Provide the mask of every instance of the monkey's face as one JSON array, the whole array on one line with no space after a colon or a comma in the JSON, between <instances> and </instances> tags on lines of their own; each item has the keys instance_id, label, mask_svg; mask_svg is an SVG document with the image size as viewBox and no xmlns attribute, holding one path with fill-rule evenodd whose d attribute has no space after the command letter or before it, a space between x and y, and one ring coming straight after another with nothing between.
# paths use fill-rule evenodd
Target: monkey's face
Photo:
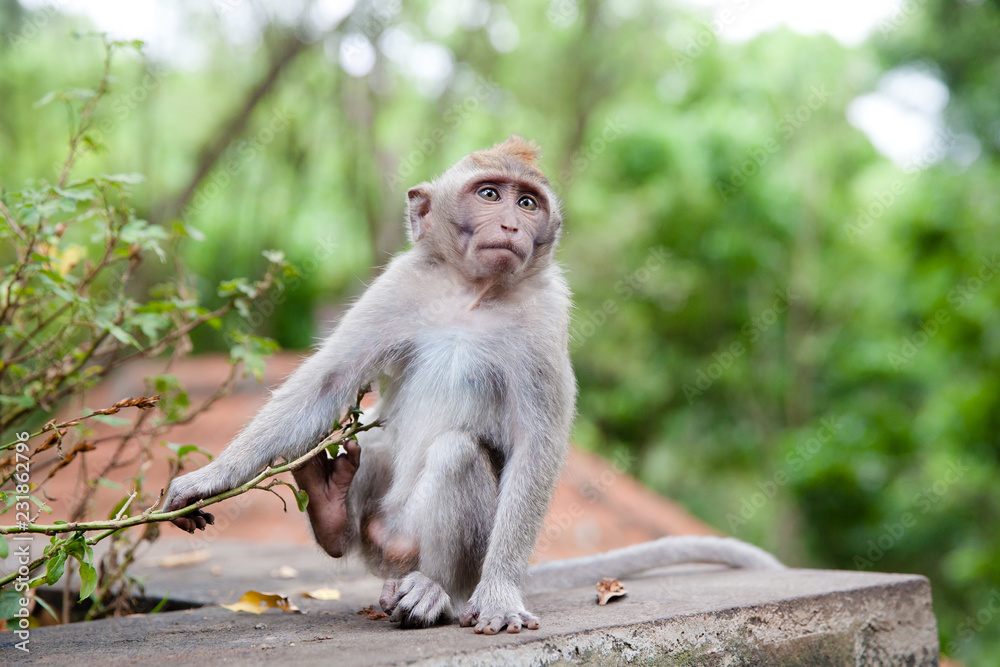
<instances>
[{"instance_id":1,"label":"monkey's face","mask_svg":"<svg viewBox=\"0 0 1000 667\"><path fill-rule=\"evenodd\" d=\"M453 223L456 248L469 274L483 278L508 276L519 272L532 263L538 251L544 251L552 242L550 203L546 193L529 181L494 177L473 179L460 190Z\"/></svg>"},{"instance_id":2,"label":"monkey's face","mask_svg":"<svg viewBox=\"0 0 1000 667\"><path fill-rule=\"evenodd\" d=\"M560 206L545 177L536 165L538 154L537 145L513 134L505 143L466 156L433 183L422 183L407 191L410 238L437 259L460 270L466 279L511 284L541 270L550 262L561 225Z\"/></svg>"}]
</instances>

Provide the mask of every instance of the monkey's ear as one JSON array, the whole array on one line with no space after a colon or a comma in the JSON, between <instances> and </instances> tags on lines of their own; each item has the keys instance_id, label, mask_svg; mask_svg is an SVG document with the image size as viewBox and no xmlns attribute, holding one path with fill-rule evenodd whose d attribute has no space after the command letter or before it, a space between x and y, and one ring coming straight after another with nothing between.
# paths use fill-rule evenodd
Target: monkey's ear
<instances>
[{"instance_id":1,"label":"monkey's ear","mask_svg":"<svg viewBox=\"0 0 1000 667\"><path fill-rule=\"evenodd\" d=\"M408 214L409 226L407 231L410 238L414 243L418 241L425 235L429 228L429 222L428 218L431 208L431 184L424 182L408 190L407 194L408 200Z\"/></svg>"}]
</instances>

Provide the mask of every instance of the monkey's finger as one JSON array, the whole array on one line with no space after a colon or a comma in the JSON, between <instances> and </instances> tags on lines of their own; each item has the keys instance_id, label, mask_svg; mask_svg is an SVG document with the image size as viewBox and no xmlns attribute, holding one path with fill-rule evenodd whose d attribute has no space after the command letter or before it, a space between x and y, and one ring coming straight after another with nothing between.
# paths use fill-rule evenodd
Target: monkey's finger
<instances>
[{"instance_id":1,"label":"monkey's finger","mask_svg":"<svg viewBox=\"0 0 1000 667\"><path fill-rule=\"evenodd\" d=\"M533 630L537 630L540 625L539 618L536 616L528 612L521 612L520 617L523 623L524 627Z\"/></svg>"},{"instance_id":2,"label":"monkey's finger","mask_svg":"<svg viewBox=\"0 0 1000 667\"><path fill-rule=\"evenodd\" d=\"M348 440L343 446L345 452L345 456L349 462L353 465L355 469L359 467L360 463L360 457L361 449L358 443L352 440Z\"/></svg>"},{"instance_id":3,"label":"monkey's finger","mask_svg":"<svg viewBox=\"0 0 1000 667\"><path fill-rule=\"evenodd\" d=\"M478 612L470 605L468 605L460 617L460 627L471 627L478 619Z\"/></svg>"},{"instance_id":4,"label":"monkey's finger","mask_svg":"<svg viewBox=\"0 0 1000 667\"><path fill-rule=\"evenodd\" d=\"M194 524L192 520L186 517L178 517L173 519L172 518L172 523L181 529L187 531L185 532L193 533L195 528Z\"/></svg>"},{"instance_id":5,"label":"monkey's finger","mask_svg":"<svg viewBox=\"0 0 1000 667\"><path fill-rule=\"evenodd\" d=\"M507 632L511 634L516 634L520 632L522 627L522 620L519 614L515 613L511 614L508 614L506 618Z\"/></svg>"}]
</instances>

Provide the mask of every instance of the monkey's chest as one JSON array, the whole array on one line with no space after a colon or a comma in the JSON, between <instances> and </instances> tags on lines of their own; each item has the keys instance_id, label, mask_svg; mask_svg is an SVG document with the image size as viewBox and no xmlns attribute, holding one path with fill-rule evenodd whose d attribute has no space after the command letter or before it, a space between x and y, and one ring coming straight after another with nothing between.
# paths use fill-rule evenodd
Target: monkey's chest
<instances>
[{"instance_id":1,"label":"monkey's chest","mask_svg":"<svg viewBox=\"0 0 1000 667\"><path fill-rule=\"evenodd\" d=\"M489 337L474 331L456 329L444 331L417 341L405 365L391 382L395 403L409 414L419 415L424 419L438 419L447 429L477 424L481 426L494 415L503 399L505 384L503 361L491 348Z\"/></svg>"}]
</instances>

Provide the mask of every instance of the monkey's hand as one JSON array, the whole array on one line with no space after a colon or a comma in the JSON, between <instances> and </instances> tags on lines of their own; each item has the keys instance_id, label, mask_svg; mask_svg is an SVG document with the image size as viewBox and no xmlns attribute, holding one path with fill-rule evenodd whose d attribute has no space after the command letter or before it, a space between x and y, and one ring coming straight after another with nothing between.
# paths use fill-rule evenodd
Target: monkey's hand
<instances>
[{"instance_id":1,"label":"monkey's hand","mask_svg":"<svg viewBox=\"0 0 1000 667\"><path fill-rule=\"evenodd\" d=\"M539 629L539 619L525 609L520 591L514 586L499 586L493 585L488 588L484 586L485 582L481 581L466 606L460 618L461 627L469 627L475 625L474 631L480 634L495 635L506 626L508 633L519 633L523 627L530 629Z\"/></svg>"},{"instance_id":2,"label":"monkey's hand","mask_svg":"<svg viewBox=\"0 0 1000 667\"><path fill-rule=\"evenodd\" d=\"M297 485L308 494L307 513L317 541L330 556L339 557L343 556L344 547L342 538L348 522L346 499L349 488L360 464L360 448L357 442L349 440L344 444L345 454L331 459L323 451L292 472Z\"/></svg>"},{"instance_id":3,"label":"monkey's hand","mask_svg":"<svg viewBox=\"0 0 1000 667\"><path fill-rule=\"evenodd\" d=\"M210 465L174 479L169 488L164 501L164 510L169 512L184 508L200 500L216 494L224 490L215 481ZM181 517L173 518L172 523L190 533L194 533L195 529L204 530L206 525L214 524L214 516L200 509Z\"/></svg>"}]
</instances>

